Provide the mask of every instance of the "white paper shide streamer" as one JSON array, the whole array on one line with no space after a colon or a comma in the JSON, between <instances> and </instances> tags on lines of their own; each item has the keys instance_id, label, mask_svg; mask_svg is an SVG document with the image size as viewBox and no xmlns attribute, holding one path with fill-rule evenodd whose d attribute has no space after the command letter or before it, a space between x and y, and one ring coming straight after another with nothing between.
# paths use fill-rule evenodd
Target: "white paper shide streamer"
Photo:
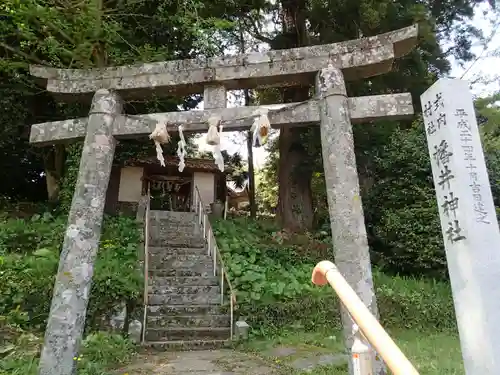
<instances>
[{"instance_id":1,"label":"white paper shide streamer","mask_svg":"<svg viewBox=\"0 0 500 375\"><path fill-rule=\"evenodd\" d=\"M219 124L220 126L220 134L223 130L223 126L219 123L221 122L221 116L212 115L208 120L209 129L208 129L206 142L209 145L213 146L212 153L215 162L221 172L225 171L224 170L224 162L223 157L221 151L221 142L220 135L218 130Z\"/></svg>"},{"instance_id":2,"label":"white paper shide streamer","mask_svg":"<svg viewBox=\"0 0 500 375\"><path fill-rule=\"evenodd\" d=\"M183 129L182 125L178 125L178 131L180 139L178 143L177 151L177 155L179 159L178 169L182 173L185 167L185 157L187 154L186 149L187 145L183 134Z\"/></svg>"},{"instance_id":3,"label":"white paper shide streamer","mask_svg":"<svg viewBox=\"0 0 500 375\"><path fill-rule=\"evenodd\" d=\"M251 128L253 135L253 146L258 148L264 145L267 141L269 135L270 127L270 122L268 116L269 109L265 108L260 108L253 114L257 116L255 119Z\"/></svg>"},{"instance_id":4,"label":"white paper shide streamer","mask_svg":"<svg viewBox=\"0 0 500 375\"><path fill-rule=\"evenodd\" d=\"M206 137L206 143L209 145L213 146L220 145L220 137L218 131L218 127L221 121L221 117L216 115L212 115L208 120L208 124L209 128Z\"/></svg>"},{"instance_id":5,"label":"white paper shide streamer","mask_svg":"<svg viewBox=\"0 0 500 375\"><path fill-rule=\"evenodd\" d=\"M167 131L167 124L164 122L157 122L154 130L148 137L153 140L155 144L157 157L161 165L161 166L165 166L165 161L163 155L163 151L161 145L170 142L170 136Z\"/></svg>"}]
</instances>

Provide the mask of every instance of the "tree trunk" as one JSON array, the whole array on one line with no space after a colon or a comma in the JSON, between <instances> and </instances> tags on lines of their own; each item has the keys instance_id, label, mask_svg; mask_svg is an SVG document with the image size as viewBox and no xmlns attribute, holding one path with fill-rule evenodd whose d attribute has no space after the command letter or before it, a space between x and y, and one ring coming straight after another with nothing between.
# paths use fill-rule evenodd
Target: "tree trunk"
<instances>
[{"instance_id":1,"label":"tree trunk","mask_svg":"<svg viewBox=\"0 0 500 375\"><path fill-rule=\"evenodd\" d=\"M250 210L250 218L256 218L256 214L257 210L255 196L255 177L253 161L253 133L250 131L248 131L247 136L248 165L248 177L249 181L248 186L248 191Z\"/></svg>"},{"instance_id":2,"label":"tree trunk","mask_svg":"<svg viewBox=\"0 0 500 375\"><path fill-rule=\"evenodd\" d=\"M279 141L279 161L278 168L279 182L278 217L283 228L299 231L303 231L312 228L314 219L311 185L312 172L305 163L308 155L301 138L306 130L302 128L281 127ZM309 38L307 33L306 22L307 0L281 0L282 11L283 35L275 40L277 45L271 46L275 49L301 47L309 44ZM283 102L297 102L309 100L309 87L296 87L283 90Z\"/></svg>"},{"instance_id":3,"label":"tree trunk","mask_svg":"<svg viewBox=\"0 0 500 375\"><path fill-rule=\"evenodd\" d=\"M248 181L247 191L249 200L250 210L250 218L256 218L256 214L257 210L255 196L255 178L253 160L253 135L251 131L247 131L247 141L248 163ZM240 51L242 54L246 53L244 31L243 26L240 22L239 34L240 42ZM251 98L249 89L244 89L244 106L251 106Z\"/></svg>"},{"instance_id":4,"label":"tree trunk","mask_svg":"<svg viewBox=\"0 0 500 375\"><path fill-rule=\"evenodd\" d=\"M255 192L255 177L253 161L253 134L250 130L247 133L247 141L248 163L248 180L249 180L247 189L248 193L250 209L250 218L256 218L257 209L256 205ZM244 89L245 106L251 106L251 99L250 92L247 88L245 91Z\"/></svg>"},{"instance_id":5,"label":"tree trunk","mask_svg":"<svg viewBox=\"0 0 500 375\"><path fill-rule=\"evenodd\" d=\"M44 166L46 178L46 183L49 203L55 203L59 202L59 198L62 179L64 172L66 153L64 145L55 145L54 147L48 148L44 154Z\"/></svg>"},{"instance_id":6,"label":"tree trunk","mask_svg":"<svg viewBox=\"0 0 500 375\"><path fill-rule=\"evenodd\" d=\"M46 169L45 172L46 182L48 201L50 203L56 203L59 201L60 185L60 181L59 179L53 171L49 170Z\"/></svg>"},{"instance_id":7,"label":"tree trunk","mask_svg":"<svg viewBox=\"0 0 500 375\"><path fill-rule=\"evenodd\" d=\"M305 162L308 158L307 152L303 144L303 139L305 128L296 128L284 127L280 129L279 143L279 162L278 166L279 186L278 210L277 214L282 227L288 229L299 232L313 228L314 216L311 185L312 177L312 171ZM303 101L309 99L309 88L292 88L284 91L284 102Z\"/></svg>"}]
</instances>

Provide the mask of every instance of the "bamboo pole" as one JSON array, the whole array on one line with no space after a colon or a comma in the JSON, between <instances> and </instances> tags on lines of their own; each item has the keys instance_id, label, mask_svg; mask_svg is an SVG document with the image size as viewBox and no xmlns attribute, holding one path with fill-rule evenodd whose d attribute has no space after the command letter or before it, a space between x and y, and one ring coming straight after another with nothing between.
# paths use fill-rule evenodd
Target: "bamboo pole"
<instances>
[{"instance_id":1,"label":"bamboo pole","mask_svg":"<svg viewBox=\"0 0 500 375\"><path fill-rule=\"evenodd\" d=\"M366 338L375 349L395 375L420 375L415 368L402 352L365 305L340 273L337 267L331 261L321 261L315 267L312 274L312 282L316 285L326 285L328 282L337 294L339 298L351 315L353 319L359 327Z\"/></svg>"}]
</instances>

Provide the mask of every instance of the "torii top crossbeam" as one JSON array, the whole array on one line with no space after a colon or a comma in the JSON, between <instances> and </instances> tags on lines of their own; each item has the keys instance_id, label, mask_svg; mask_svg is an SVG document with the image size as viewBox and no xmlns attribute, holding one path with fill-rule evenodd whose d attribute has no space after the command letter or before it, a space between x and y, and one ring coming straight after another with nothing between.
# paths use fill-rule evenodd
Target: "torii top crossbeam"
<instances>
[{"instance_id":1,"label":"torii top crossbeam","mask_svg":"<svg viewBox=\"0 0 500 375\"><path fill-rule=\"evenodd\" d=\"M66 101L81 100L86 96L89 102L93 94L100 88L116 90L123 99L146 99L154 95L186 95L203 92L205 85L212 83L222 85L228 90L253 88L293 86L303 84L313 84L316 73L330 64L342 70L345 80L354 80L379 75L390 71L394 59L403 56L413 49L417 41L418 27L414 25L409 27L371 37L330 44L298 48L203 59L180 60L98 69L59 69L35 65L30 67L30 74L46 81L47 90L57 95L58 99Z\"/></svg>"}]
</instances>

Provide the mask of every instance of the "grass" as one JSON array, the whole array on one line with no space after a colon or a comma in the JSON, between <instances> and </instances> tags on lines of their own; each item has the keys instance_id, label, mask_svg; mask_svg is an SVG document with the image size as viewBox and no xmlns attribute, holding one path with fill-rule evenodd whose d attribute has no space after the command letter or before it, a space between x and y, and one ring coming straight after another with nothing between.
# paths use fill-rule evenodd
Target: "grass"
<instances>
[{"instance_id":1,"label":"grass","mask_svg":"<svg viewBox=\"0 0 500 375\"><path fill-rule=\"evenodd\" d=\"M285 332L279 336L261 340L250 341L245 345L244 349L263 357L269 361L283 366L283 373L298 375L306 374L319 375L347 375L347 365L317 367L311 372L293 370L290 364L299 357L309 357L342 352L344 349L340 332L327 333L323 332ZM401 349L414 365L421 375L464 375L460 346L457 334L453 332L420 332L413 330L392 330L391 335ZM295 353L285 357L272 357L269 352L271 348L282 347L280 346L297 349Z\"/></svg>"},{"instance_id":2,"label":"grass","mask_svg":"<svg viewBox=\"0 0 500 375\"><path fill-rule=\"evenodd\" d=\"M135 347L132 343L118 334L99 332L87 336L82 344L81 353L75 360L77 363L77 375L109 375L108 370L121 364L130 362L134 355ZM0 345L0 375L34 375L37 373L39 352L42 342L42 338L33 335L29 333L25 333L18 338L14 345Z\"/></svg>"}]
</instances>

